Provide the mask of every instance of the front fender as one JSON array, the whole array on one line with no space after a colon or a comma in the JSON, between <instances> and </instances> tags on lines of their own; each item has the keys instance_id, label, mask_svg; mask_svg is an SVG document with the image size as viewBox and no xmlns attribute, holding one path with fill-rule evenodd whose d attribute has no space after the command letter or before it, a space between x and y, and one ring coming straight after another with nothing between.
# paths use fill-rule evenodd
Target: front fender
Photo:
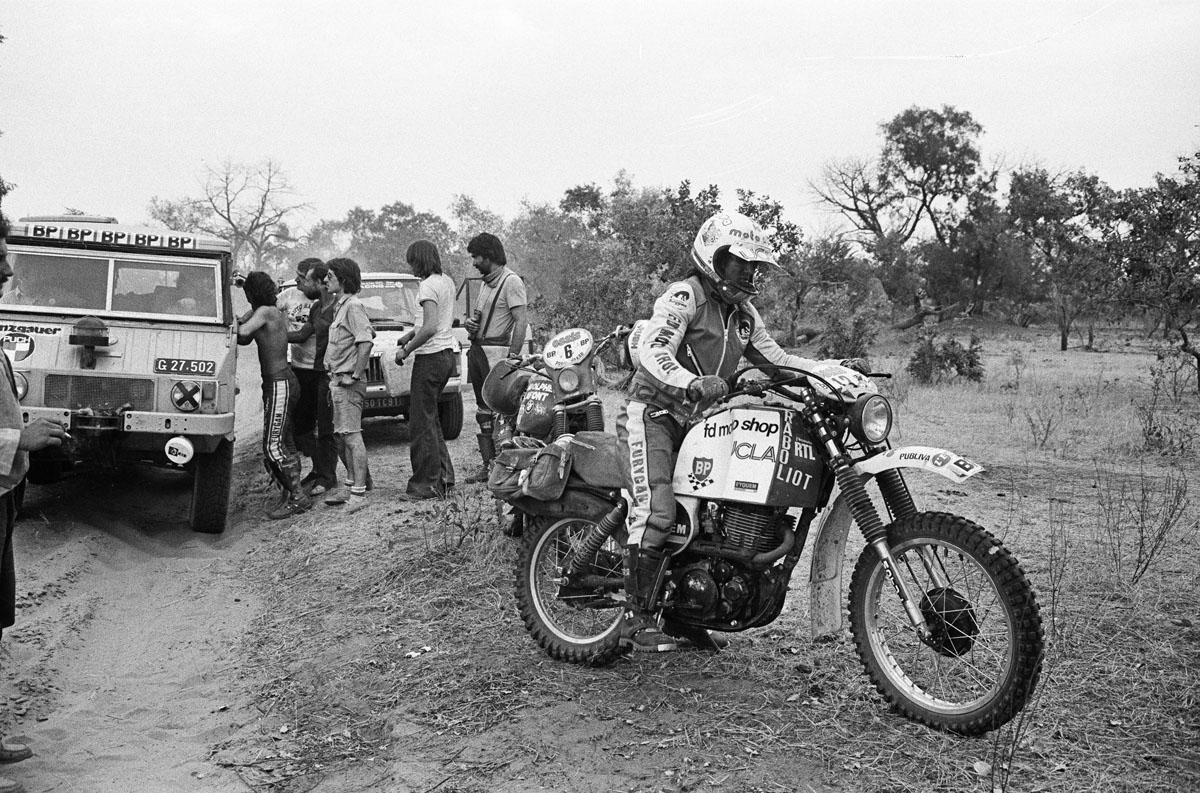
<instances>
[{"instance_id":1,"label":"front fender","mask_svg":"<svg viewBox=\"0 0 1200 793\"><path fill-rule=\"evenodd\" d=\"M936 447L914 446L906 446L881 453L855 463L854 467L857 472L866 476L874 476L883 471L899 468L912 468L930 471L956 482L962 482L985 469L980 465L950 451Z\"/></svg>"},{"instance_id":2,"label":"front fender","mask_svg":"<svg viewBox=\"0 0 1200 793\"><path fill-rule=\"evenodd\" d=\"M842 569L849 532L853 524L853 517L839 489L835 488L828 506L816 520L810 576L810 614L812 636L818 638L839 633L844 625L843 595L844 591ZM984 470L982 466L947 450L934 447L910 446L891 450L854 463L854 469L866 480L884 471L902 468L920 469L936 473L956 482L962 482Z\"/></svg>"}]
</instances>

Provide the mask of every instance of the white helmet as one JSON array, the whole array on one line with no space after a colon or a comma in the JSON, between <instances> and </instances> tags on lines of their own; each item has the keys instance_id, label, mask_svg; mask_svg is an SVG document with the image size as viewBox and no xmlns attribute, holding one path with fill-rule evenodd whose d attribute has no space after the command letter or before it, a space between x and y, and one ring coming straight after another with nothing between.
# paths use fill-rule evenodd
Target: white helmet
<instances>
[{"instance_id":1,"label":"white helmet","mask_svg":"<svg viewBox=\"0 0 1200 793\"><path fill-rule=\"evenodd\" d=\"M746 273L726 273L725 264L729 253L752 264L764 264L778 267L774 251L771 247L768 233L751 218L736 212L721 212L709 218L700 228L692 247L692 263L713 285L719 297L726 303L740 303L758 292L753 282L755 267L749 267Z\"/></svg>"}]
</instances>

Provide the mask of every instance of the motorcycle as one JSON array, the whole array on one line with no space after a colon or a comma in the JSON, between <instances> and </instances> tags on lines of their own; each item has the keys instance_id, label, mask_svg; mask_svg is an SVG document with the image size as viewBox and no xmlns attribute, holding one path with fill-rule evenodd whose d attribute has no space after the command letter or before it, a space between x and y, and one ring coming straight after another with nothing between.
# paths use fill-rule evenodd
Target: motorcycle
<instances>
[{"instance_id":1,"label":"motorcycle","mask_svg":"<svg viewBox=\"0 0 1200 793\"><path fill-rule=\"evenodd\" d=\"M852 522L866 541L849 580L849 626L860 661L879 693L908 719L962 734L980 734L1010 721L1033 695L1041 668L1043 633L1036 596L1015 556L988 531L962 515L919 511L905 480L905 470L935 473L961 485L984 468L948 450L923 446L892 448L887 439L893 423L893 408L869 377L829 361L809 371L780 366L738 370L730 379L731 393L689 422L673 476L678 518L668 541L658 604L667 627L737 632L770 624L782 611L791 576L811 533L814 537L810 581L813 636L833 635L843 630L842 566ZM515 592L522 621L538 645L552 658L580 664L605 665L629 651L620 640L626 600L622 570L627 512L615 435L583 431L558 442L570 464L558 461L563 487L510 493L507 500L527 517L526 544L517 562ZM885 523L871 493L881 498L891 521ZM772 379L752 379L754 370Z\"/></svg>"},{"instance_id":2,"label":"motorcycle","mask_svg":"<svg viewBox=\"0 0 1200 793\"><path fill-rule=\"evenodd\" d=\"M560 332L547 341L541 353L532 355L515 364L503 360L492 367L482 386L483 399L495 413L510 418L497 421L495 440L499 463L503 466L505 449L542 446L566 435L582 431L603 431L605 422L603 404L597 392L599 381L597 367L601 354L609 345L624 340L632 329L619 324L613 331L597 341L590 331L583 328L573 328ZM521 536L524 526L522 512L515 511L503 530L509 536Z\"/></svg>"},{"instance_id":3,"label":"motorcycle","mask_svg":"<svg viewBox=\"0 0 1200 793\"><path fill-rule=\"evenodd\" d=\"M599 431L604 429L603 405L598 395L597 362L602 351L611 344L625 339L631 328L619 326L598 341L585 328L574 328L562 331L547 341L541 353L530 356L515 364L503 361L492 368L482 387L485 402L495 413L515 417L506 434L502 428L495 444L498 449L513 436L532 438L548 443L565 434L583 430Z\"/></svg>"}]
</instances>

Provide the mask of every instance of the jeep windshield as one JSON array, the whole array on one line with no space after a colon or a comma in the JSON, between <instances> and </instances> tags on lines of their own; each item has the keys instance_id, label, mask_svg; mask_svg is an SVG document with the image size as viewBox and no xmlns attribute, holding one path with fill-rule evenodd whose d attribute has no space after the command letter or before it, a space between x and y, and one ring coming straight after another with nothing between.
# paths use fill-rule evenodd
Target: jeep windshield
<instances>
[{"instance_id":1,"label":"jeep windshield","mask_svg":"<svg viewBox=\"0 0 1200 793\"><path fill-rule=\"evenodd\" d=\"M57 250L9 250L14 274L0 299L4 309L57 314L106 314L192 321L218 321L222 320L218 286L220 275L219 262L214 260L130 254L109 255L92 251L80 252Z\"/></svg>"},{"instance_id":2,"label":"jeep windshield","mask_svg":"<svg viewBox=\"0 0 1200 793\"><path fill-rule=\"evenodd\" d=\"M369 279L364 277L358 297L366 309L369 318L373 324L402 324L415 325L421 322L421 312L417 302L419 282L415 279Z\"/></svg>"}]
</instances>

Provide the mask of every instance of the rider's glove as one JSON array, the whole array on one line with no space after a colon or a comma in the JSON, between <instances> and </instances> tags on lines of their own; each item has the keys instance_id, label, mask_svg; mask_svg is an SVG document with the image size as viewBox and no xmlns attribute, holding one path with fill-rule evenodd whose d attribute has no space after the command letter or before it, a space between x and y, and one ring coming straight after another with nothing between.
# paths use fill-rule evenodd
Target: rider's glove
<instances>
[{"instance_id":1,"label":"rider's glove","mask_svg":"<svg viewBox=\"0 0 1200 793\"><path fill-rule=\"evenodd\" d=\"M699 403L710 402L726 395L729 391L728 385L723 378L713 375L695 377L687 387L687 394L689 399Z\"/></svg>"},{"instance_id":2,"label":"rider's glove","mask_svg":"<svg viewBox=\"0 0 1200 793\"><path fill-rule=\"evenodd\" d=\"M868 375L870 371L870 367L867 361L862 358L851 358L838 361L840 365L858 372L864 375Z\"/></svg>"}]
</instances>

